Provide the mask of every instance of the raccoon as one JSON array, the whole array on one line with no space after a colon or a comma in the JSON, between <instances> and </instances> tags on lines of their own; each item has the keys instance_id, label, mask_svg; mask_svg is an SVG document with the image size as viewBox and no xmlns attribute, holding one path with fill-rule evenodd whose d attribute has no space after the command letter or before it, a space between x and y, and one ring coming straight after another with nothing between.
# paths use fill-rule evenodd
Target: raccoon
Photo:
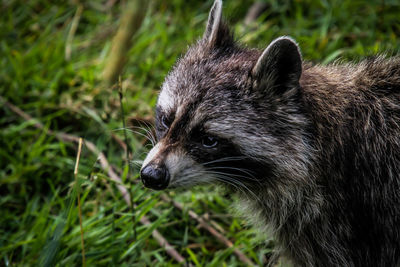
<instances>
[{"instance_id":1,"label":"raccoon","mask_svg":"<svg viewBox=\"0 0 400 267\"><path fill-rule=\"evenodd\" d=\"M141 170L141 180L145 186L157 190L192 186L198 184L222 184L239 195L239 205L251 222L264 231L271 231L277 243L277 255L286 257L295 266L400 266L400 57L376 57L353 64L313 65L303 61L298 44L290 37L281 37L273 41L263 51L245 48L235 41L231 32L221 18L222 1L216 0L211 10L203 37L190 47L165 79L156 106L156 133L158 142L147 155Z\"/></svg>"}]
</instances>

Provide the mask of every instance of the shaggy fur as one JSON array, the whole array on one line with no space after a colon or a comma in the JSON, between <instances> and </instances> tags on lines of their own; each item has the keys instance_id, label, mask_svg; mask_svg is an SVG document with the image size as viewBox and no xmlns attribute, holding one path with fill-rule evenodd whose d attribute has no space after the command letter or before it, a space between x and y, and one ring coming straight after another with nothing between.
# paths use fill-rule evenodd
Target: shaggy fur
<instances>
[{"instance_id":1,"label":"shaggy fur","mask_svg":"<svg viewBox=\"0 0 400 267\"><path fill-rule=\"evenodd\" d=\"M253 223L264 231L271 230L278 244L277 255L285 255L296 266L400 266L400 57L385 59L381 57L365 60L358 64L335 64L327 66L314 66L302 61L298 46L290 37L278 38L263 51L242 48L235 43L228 28L221 20L222 2L217 0L211 10L205 34L177 63L166 79L158 100L156 121L158 142L145 160L144 167L165 168L170 175L169 188L221 182L241 196L239 205Z\"/></svg>"}]
</instances>

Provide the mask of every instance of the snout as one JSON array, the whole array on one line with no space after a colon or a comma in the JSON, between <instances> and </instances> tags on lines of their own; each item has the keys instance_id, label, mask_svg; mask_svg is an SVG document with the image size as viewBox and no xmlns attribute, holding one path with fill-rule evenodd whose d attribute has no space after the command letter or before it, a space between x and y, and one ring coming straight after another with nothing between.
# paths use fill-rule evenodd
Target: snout
<instances>
[{"instance_id":1,"label":"snout","mask_svg":"<svg viewBox=\"0 0 400 267\"><path fill-rule=\"evenodd\" d=\"M170 181L170 175L165 165L159 166L157 166L149 164L143 168L142 169L140 173L141 179L144 185L145 186L152 189L157 190L162 190L167 188Z\"/></svg>"}]
</instances>

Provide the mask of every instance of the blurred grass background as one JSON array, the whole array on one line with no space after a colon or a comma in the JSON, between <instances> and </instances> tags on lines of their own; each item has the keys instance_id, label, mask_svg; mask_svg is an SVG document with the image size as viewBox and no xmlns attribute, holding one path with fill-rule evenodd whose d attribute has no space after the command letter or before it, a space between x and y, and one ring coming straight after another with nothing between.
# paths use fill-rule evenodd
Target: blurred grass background
<instances>
[{"instance_id":1,"label":"blurred grass background","mask_svg":"<svg viewBox=\"0 0 400 267\"><path fill-rule=\"evenodd\" d=\"M17 106L37 120L26 120L17 115L2 100L0 112L0 266L78 266L82 264L82 251L74 174L77 143L65 142L49 134L49 130L72 134L92 142L101 150L123 179L123 183L130 191L137 208L132 210L124 201L114 182L100 166L96 156L84 146L79 165L78 182L80 189L86 260L87 266L143 266L147 265L168 266L178 265L150 235L155 227L185 259L187 264L199 266L244 266L231 249L219 242L187 214L190 209L213 220L216 228L257 265L263 265L273 248L273 242L267 237L261 237L240 219L230 215L229 205L236 198L213 188L201 187L185 192L168 192L171 197L184 205L183 211L175 208L167 201L160 200L160 194L143 188L141 184L137 184L139 165L132 163L130 172L125 159L125 153L118 141L124 139L120 101L116 86L104 86L102 72L106 66L111 43L127 1L50 1L38 0L24 1L2 0L0 4L0 94L4 100ZM290 1L265 1L266 9L257 20L249 24L243 22L247 12L254 1L225 0L223 14L232 26L238 40L252 47L265 48L272 39L282 35L290 35L298 41L305 60L327 64L340 58L344 61L353 60L380 53L394 55L399 53L400 21L400 2L396 0L362 1L347 0L339 1L296 0ZM122 76L123 106L128 126L139 126L141 121L151 123L157 94L164 77L179 55L202 34L212 1L152 0L140 29L135 35L126 58L127 62ZM140 134L128 132L128 143L133 153L133 160L140 163L150 146ZM80 11L74 38L69 37L74 19ZM138 220L145 215L151 220L151 225L142 225ZM34 128L36 122L42 122L44 129ZM66 46L70 47L70 57L66 56Z\"/></svg>"}]
</instances>

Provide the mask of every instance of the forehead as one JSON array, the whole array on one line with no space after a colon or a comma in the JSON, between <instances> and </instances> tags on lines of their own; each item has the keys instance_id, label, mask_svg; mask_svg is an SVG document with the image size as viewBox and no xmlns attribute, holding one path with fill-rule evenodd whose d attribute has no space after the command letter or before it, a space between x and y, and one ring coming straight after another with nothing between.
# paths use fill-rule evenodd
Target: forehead
<instances>
[{"instance_id":1,"label":"forehead","mask_svg":"<svg viewBox=\"0 0 400 267\"><path fill-rule=\"evenodd\" d=\"M167 112L175 112L191 103L203 104L204 107L209 102L216 104L215 101L220 101L236 95L247 86L249 74L258 56L258 51L240 49L238 48L232 48L225 51L202 51L200 48L192 47L183 58L179 60L173 69L166 78L159 96L158 103L159 108Z\"/></svg>"}]
</instances>

